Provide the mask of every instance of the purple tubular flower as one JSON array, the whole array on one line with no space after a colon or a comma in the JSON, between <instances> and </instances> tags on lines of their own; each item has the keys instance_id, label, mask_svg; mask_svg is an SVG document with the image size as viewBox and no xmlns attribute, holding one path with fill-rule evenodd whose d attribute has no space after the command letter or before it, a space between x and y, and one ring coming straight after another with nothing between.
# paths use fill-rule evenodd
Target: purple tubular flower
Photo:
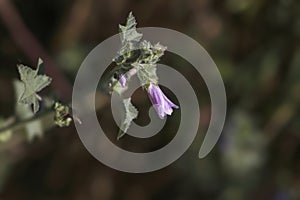
<instances>
[{"instance_id":1,"label":"purple tubular flower","mask_svg":"<svg viewBox=\"0 0 300 200\"><path fill-rule=\"evenodd\" d=\"M126 83L127 79L126 81L126 75L124 74L120 77L119 81L121 85L123 88L126 87Z\"/></svg>"},{"instance_id":2,"label":"purple tubular flower","mask_svg":"<svg viewBox=\"0 0 300 200\"><path fill-rule=\"evenodd\" d=\"M157 85L150 83L150 85L148 88L148 93L151 101L156 111L161 119L162 119L167 115L171 115L173 111L172 107L178 109L179 107L170 101L163 93L161 89Z\"/></svg>"},{"instance_id":3,"label":"purple tubular flower","mask_svg":"<svg viewBox=\"0 0 300 200\"><path fill-rule=\"evenodd\" d=\"M119 80L120 83L123 88L127 87L126 86L127 79L127 75L125 74L121 75L121 76ZM133 68L129 70L128 73L128 74L130 77L136 74L137 72L138 71L134 68Z\"/></svg>"},{"instance_id":4,"label":"purple tubular flower","mask_svg":"<svg viewBox=\"0 0 300 200\"><path fill-rule=\"evenodd\" d=\"M128 73L129 73L130 76L132 76L136 74L137 72L138 71L134 68L130 69Z\"/></svg>"}]
</instances>

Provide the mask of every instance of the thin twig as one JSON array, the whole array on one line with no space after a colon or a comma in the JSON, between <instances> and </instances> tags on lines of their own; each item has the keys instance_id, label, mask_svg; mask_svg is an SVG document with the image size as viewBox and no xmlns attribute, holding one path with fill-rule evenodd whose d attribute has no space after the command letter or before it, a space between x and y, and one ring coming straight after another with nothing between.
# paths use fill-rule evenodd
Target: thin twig
<instances>
[{"instance_id":1,"label":"thin twig","mask_svg":"<svg viewBox=\"0 0 300 200\"><path fill-rule=\"evenodd\" d=\"M18 121L9 125L6 127L0 129L0 135L8 131L12 132L14 134L23 134L26 129L27 124L35 122L40 122L44 132L56 126L54 122L54 115L55 115L54 111L50 110L49 111L43 114L35 116L35 117L20 121ZM89 98L96 98L95 106L96 110L100 110L104 108L106 106L108 106L109 100L109 99L108 95L101 93L97 92L96 94ZM75 117L80 118L80 115ZM83 123L79 120L80 122L78 123Z\"/></svg>"}]
</instances>

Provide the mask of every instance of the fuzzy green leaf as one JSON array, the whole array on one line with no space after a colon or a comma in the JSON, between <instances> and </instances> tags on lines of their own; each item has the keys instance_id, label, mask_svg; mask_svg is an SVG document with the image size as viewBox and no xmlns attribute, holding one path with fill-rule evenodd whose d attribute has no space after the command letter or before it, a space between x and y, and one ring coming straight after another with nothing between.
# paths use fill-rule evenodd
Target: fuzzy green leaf
<instances>
[{"instance_id":1,"label":"fuzzy green leaf","mask_svg":"<svg viewBox=\"0 0 300 200\"><path fill-rule=\"evenodd\" d=\"M158 77L156 73L156 64L151 63L147 64L136 64L138 63L134 64L138 68L137 73L137 75L139 79L142 86L144 86L150 84L151 82L157 84L158 82Z\"/></svg>"},{"instance_id":2,"label":"fuzzy green leaf","mask_svg":"<svg viewBox=\"0 0 300 200\"><path fill-rule=\"evenodd\" d=\"M117 139L119 139L126 134L127 131L132 121L137 118L138 114L138 110L133 106L131 102L131 98L128 98L123 100L123 104L125 109L125 118L122 123L120 129L120 131L118 135Z\"/></svg>"},{"instance_id":3,"label":"fuzzy green leaf","mask_svg":"<svg viewBox=\"0 0 300 200\"><path fill-rule=\"evenodd\" d=\"M26 131L25 130L27 140L31 142L34 138L43 136L43 131L41 123L41 121L37 120L38 121L34 121L26 123L25 127ZM30 118L33 117L34 114L32 112L29 104L25 104L18 102L16 104L15 110L17 117L21 120L25 120ZM24 90L24 86L22 82L18 80L14 80L14 85L16 97L19 100Z\"/></svg>"},{"instance_id":4,"label":"fuzzy green leaf","mask_svg":"<svg viewBox=\"0 0 300 200\"><path fill-rule=\"evenodd\" d=\"M126 26L120 25L119 26L121 34L121 39L122 43L126 42L139 42L142 37L142 34L137 32L136 29L137 22L136 22L135 18L132 13L133 12L130 12L126 22Z\"/></svg>"},{"instance_id":5,"label":"fuzzy green leaf","mask_svg":"<svg viewBox=\"0 0 300 200\"><path fill-rule=\"evenodd\" d=\"M21 81L17 80L15 80L13 81L15 94L16 98L15 113L18 118L22 120L25 120L30 118L35 114L33 114L29 104L24 104L19 102L19 100L21 97L24 91L24 85Z\"/></svg>"},{"instance_id":6,"label":"fuzzy green leaf","mask_svg":"<svg viewBox=\"0 0 300 200\"><path fill-rule=\"evenodd\" d=\"M35 70L23 65L22 64L18 65L18 69L20 76L21 81L24 83L24 91L19 101L21 103L32 105L33 105L33 112L36 113L39 109L39 102L37 102L41 99L37 93L50 84L52 79L49 77L45 75L39 75L40 67L43 63L44 62L40 59L39 59L37 67L37 69Z\"/></svg>"}]
</instances>

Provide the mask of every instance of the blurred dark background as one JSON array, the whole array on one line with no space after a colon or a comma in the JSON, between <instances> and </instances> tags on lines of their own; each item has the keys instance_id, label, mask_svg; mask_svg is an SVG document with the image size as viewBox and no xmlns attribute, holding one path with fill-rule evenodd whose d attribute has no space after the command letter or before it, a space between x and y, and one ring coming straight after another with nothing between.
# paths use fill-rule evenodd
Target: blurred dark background
<instances>
[{"instance_id":1,"label":"blurred dark background","mask_svg":"<svg viewBox=\"0 0 300 200\"><path fill-rule=\"evenodd\" d=\"M201 118L199 134L191 147L181 158L171 165L161 170L145 174L130 174L116 171L105 166L92 157L84 147L79 138L73 125L66 128L55 127L46 131L42 138L36 138L30 142L21 137L13 136L9 141L0 143L0 200L62 200L66 199L75 200L101 200L119 199L130 200L166 199L179 200L217 199L224 200L265 199L279 200L300 199L300 137L299 133L300 73L300 1L294 0L156 0L149 1L127 0L25 0L0 0L0 118L7 119L14 115L16 101L12 80L19 78L16 64L21 63L36 67L37 57L42 57L47 67L46 71L54 80L49 92L65 102L71 101L72 84L79 66L85 57L97 44L118 32L118 24L124 23L129 12L133 11L139 27L149 26L170 28L187 34L204 46L216 63L222 75L226 89L228 101L228 108L226 124L221 138L211 153L204 159L198 159L197 154L209 122L210 112L209 96L204 83L200 83L198 96L201 104ZM171 122L164 136L155 136L148 146L142 141L126 138L118 144L137 151L155 148L172 139L171 129L175 125ZM137 91L135 102L139 107L147 97L142 91ZM114 140L115 125L106 124L107 134ZM110 119L109 105L99 111L107 115L106 120ZM184 62L177 62L178 68L185 68ZM181 69L187 75L194 71ZM169 62L177 64L171 57Z\"/></svg>"}]
</instances>

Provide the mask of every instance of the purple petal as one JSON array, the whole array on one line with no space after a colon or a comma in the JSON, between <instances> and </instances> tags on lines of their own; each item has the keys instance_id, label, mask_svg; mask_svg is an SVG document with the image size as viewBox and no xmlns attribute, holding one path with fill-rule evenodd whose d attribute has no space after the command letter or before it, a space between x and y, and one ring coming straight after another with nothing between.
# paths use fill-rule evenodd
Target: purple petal
<instances>
[{"instance_id":1,"label":"purple petal","mask_svg":"<svg viewBox=\"0 0 300 200\"><path fill-rule=\"evenodd\" d=\"M168 104L169 106L177 109L180 107L176 105L172 102L164 95L164 99Z\"/></svg>"},{"instance_id":2,"label":"purple petal","mask_svg":"<svg viewBox=\"0 0 300 200\"><path fill-rule=\"evenodd\" d=\"M159 116L162 120L167 113L167 115L171 115L173 111L172 107L173 108L179 108L179 107L170 101L163 93L159 86L150 83L150 85L148 88L148 93L151 101Z\"/></svg>"},{"instance_id":3,"label":"purple petal","mask_svg":"<svg viewBox=\"0 0 300 200\"><path fill-rule=\"evenodd\" d=\"M127 80L127 76L128 75L124 74L119 78L119 81L122 87L125 88L126 86ZM130 69L127 73L130 77L136 74L137 72L138 71L134 68Z\"/></svg>"},{"instance_id":4,"label":"purple petal","mask_svg":"<svg viewBox=\"0 0 300 200\"><path fill-rule=\"evenodd\" d=\"M134 68L133 68L131 69L130 69L128 73L129 73L130 76L134 76L137 72L138 71Z\"/></svg>"},{"instance_id":5,"label":"purple petal","mask_svg":"<svg viewBox=\"0 0 300 200\"><path fill-rule=\"evenodd\" d=\"M126 75L124 74L120 77L119 81L121 85L123 88L126 87Z\"/></svg>"},{"instance_id":6,"label":"purple petal","mask_svg":"<svg viewBox=\"0 0 300 200\"><path fill-rule=\"evenodd\" d=\"M156 111L157 112L159 117L162 119L165 117L165 113L163 107L161 105L157 104L155 104L154 107Z\"/></svg>"}]
</instances>

